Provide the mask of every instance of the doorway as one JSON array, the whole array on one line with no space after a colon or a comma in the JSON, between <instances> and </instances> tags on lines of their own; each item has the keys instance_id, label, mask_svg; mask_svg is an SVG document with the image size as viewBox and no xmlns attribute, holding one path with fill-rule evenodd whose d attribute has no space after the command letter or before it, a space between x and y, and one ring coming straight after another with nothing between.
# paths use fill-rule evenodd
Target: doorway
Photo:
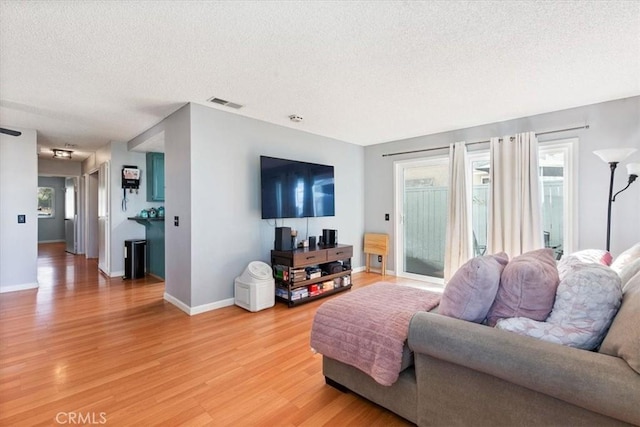
<instances>
[{"instance_id":1,"label":"doorway","mask_svg":"<svg viewBox=\"0 0 640 427\"><path fill-rule=\"evenodd\" d=\"M397 275L410 278L443 284L448 194L448 157L434 157L434 158L395 162L395 188L396 208L399 220L396 224L395 261Z\"/></svg>"},{"instance_id":2,"label":"doorway","mask_svg":"<svg viewBox=\"0 0 640 427\"><path fill-rule=\"evenodd\" d=\"M86 232L85 234L86 238L85 242L86 250L86 258L93 259L98 258L99 239L98 230L98 172L97 170L92 173L85 175L86 201Z\"/></svg>"}]
</instances>

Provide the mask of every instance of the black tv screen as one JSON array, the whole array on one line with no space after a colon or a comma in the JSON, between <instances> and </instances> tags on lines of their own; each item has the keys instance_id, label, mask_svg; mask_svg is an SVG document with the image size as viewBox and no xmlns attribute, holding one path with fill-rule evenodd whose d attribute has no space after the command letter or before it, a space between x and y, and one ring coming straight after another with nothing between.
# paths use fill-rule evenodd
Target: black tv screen
<instances>
[{"instance_id":1,"label":"black tv screen","mask_svg":"<svg viewBox=\"0 0 640 427\"><path fill-rule=\"evenodd\" d=\"M262 219L335 216L334 189L334 168L333 166L262 156L260 160L261 172L261 191Z\"/></svg>"}]
</instances>

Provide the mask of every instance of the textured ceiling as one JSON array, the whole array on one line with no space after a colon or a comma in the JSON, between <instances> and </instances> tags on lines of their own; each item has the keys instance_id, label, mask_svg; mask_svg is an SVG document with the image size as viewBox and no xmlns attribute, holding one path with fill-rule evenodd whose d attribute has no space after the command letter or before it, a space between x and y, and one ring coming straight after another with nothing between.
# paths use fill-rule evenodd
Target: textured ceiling
<instances>
[{"instance_id":1,"label":"textured ceiling","mask_svg":"<svg viewBox=\"0 0 640 427\"><path fill-rule=\"evenodd\" d=\"M491 1L402 2L374 1L245 1L241 2L135 1L2 1L0 13L0 120L1 126L38 129L40 146L64 148L65 144L78 144L78 150L92 151L112 140L127 141L160 121L186 102L204 103L213 96L244 105L239 111L218 105L214 108L354 143L367 145L524 116L640 94L640 1ZM305 118L294 124L287 117L293 113Z\"/></svg>"}]
</instances>

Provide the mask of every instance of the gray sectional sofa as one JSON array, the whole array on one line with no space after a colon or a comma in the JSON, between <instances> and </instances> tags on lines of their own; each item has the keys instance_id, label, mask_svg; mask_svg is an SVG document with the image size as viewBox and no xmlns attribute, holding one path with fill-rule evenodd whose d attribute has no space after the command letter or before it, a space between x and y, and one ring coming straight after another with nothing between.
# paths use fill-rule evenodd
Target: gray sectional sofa
<instances>
[{"instance_id":1,"label":"gray sectional sofa","mask_svg":"<svg viewBox=\"0 0 640 427\"><path fill-rule=\"evenodd\" d=\"M640 272L625 285L622 304L599 351L588 351L547 342L478 324L447 317L435 313L419 312L411 319L407 344L414 353L414 365L402 371L397 382L388 387L376 383L372 378L355 368L323 356L323 370L327 383L345 391L349 390L384 407L419 426L585 426L640 425Z\"/></svg>"}]
</instances>

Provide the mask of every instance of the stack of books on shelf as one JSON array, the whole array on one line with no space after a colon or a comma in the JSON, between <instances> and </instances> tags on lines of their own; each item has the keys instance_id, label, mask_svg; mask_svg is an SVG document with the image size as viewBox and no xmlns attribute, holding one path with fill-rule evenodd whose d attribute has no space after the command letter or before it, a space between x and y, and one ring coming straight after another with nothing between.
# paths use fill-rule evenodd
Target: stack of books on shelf
<instances>
[{"instance_id":1,"label":"stack of books on shelf","mask_svg":"<svg viewBox=\"0 0 640 427\"><path fill-rule=\"evenodd\" d=\"M275 289L275 295L282 298L287 299L289 299L288 290L284 288L281 288L276 286Z\"/></svg>"},{"instance_id":2,"label":"stack of books on shelf","mask_svg":"<svg viewBox=\"0 0 640 427\"><path fill-rule=\"evenodd\" d=\"M306 268L307 278L309 279L313 279L318 278L322 276L322 271L319 267L315 266L316 267L308 267Z\"/></svg>"},{"instance_id":3,"label":"stack of books on shelf","mask_svg":"<svg viewBox=\"0 0 640 427\"><path fill-rule=\"evenodd\" d=\"M331 290L335 288L334 282L333 280L329 280L322 283L322 287L323 291Z\"/></svg>"},{"instance_id":4,"label":"stack of books on shelf","mask_svg":"<svg viewBox=\"0 0 640 427\"><path fill-rule=\"evenodd\" d=\"M304 268L298 268L296 269L292 269L290 270L290 274L291 282L294 282L293 283L302 281L307 280L307 274Z\"/></svg>"},{"instance_id":5,"label":"stack of books on shelf","mask_svg":"<svg viewBox=\"0 0 640 427\"><path fill-rule=\"evenodd\" d=\"M300 287L302 288L297 288L292 290L291 293L291 300L296 300L308 297L309 293L307 287Z\"/></svg>"},{"instance_id":6,"label":"stack of books on shelf","mask_svg":"<svg viewBox=\"0 0 640 427\"><path fill-rule=\"evenodd\" d=\"M284 281L288 281L289 277L289 268L288 266L280 265L275 265L273 266L274 274L275 279L279 279Z\"/></svg>"}]
</instances>

